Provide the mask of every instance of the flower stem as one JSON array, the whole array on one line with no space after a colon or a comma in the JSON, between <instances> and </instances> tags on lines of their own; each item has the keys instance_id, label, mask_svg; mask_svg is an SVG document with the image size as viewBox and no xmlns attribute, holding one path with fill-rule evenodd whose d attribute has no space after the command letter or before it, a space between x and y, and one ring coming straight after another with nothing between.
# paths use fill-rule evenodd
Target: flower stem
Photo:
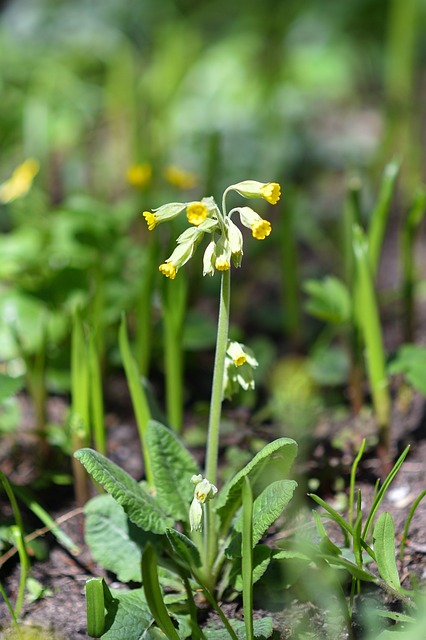
<instances>
[{"instance_id":1,"label":"flower stem","mask_svg":"<svg viewBox=\"0 0 426 640\"><path fill-rule=\"evenodd\" d=\"M225 359L228 339L230 300L230 269L222 273L219 314L215 358L210 409L207 445L205 477L213 484L217 485L217 473L219 438L225 364ZM206 525L206 547L207 555L205 569L210 570L215 560L217 549L217 530L215 514L210 503L206 504L208 515Z\"/></svg>"}]
</instances>

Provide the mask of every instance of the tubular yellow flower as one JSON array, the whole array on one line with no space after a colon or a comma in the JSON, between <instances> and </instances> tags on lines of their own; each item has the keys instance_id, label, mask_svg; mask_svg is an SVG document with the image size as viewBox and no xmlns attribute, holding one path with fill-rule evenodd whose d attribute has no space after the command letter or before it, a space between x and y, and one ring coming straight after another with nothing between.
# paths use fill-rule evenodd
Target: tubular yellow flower
<instances>
[{"instance_id":1,"label":"tubular yellow flower","mask_svg":"<svg viewBox=\"0 0 426 640\"><path fill-rule=\"evenodd\" d=\"M166 262L160 265L159 266L159 271L164 275L172 280L175 279L177 271L174 265Z\"/></svg>"},{"instance_id":2,"label":"tubular yellow flower","mask_svg":"<svg viewBox=\"0 0 426 640\"><path fill-rule=\"evenodd\" d=\"M146 221L148 226L148 228L151 232L154 229L157 223L157 219L154 213L148 211L144 211L143 214L142 214Z\"/></svg>"},{"instance_id":3,"label":"tubular yellow flower","mask_svg":"<svg viewBox=\"0 0 426 640\"><path fill-rule=\"evenodd\" d=\"M233 341L229 341L227 352L227 355L232 358L234 364L238 367L242 366L247 360L247 356L243 349L243 345L237 342Z\"/></svg>"},{"instance_id":4,"label":"tubular yellow flower","mask_svg":"<svg viewBox=\"0 0 426 640\"><path fill-rule=\"evenodd\" d=\"M280 198L281 194L281 189L279 183L264 183L252 180L246 180L229 187L235 190L243 196L249 198L253 198L260 197L265 199L271 204L276 204Z\"/></svg>"},{"instance_id":5,"label":"tubular yellow flower","mask_svg":"<svg viewBox=\"0 0 426 640\"><path fill-rule=\"evenodd\" d=\"M260 188L261 193L263 198L271 204L275 205L279 201L281 194L281 189L279 183L267 183Z\"/></svg>"},{"instance_id":6,"label":"tubular yellow flower","mask_svg":"<svg viewBox=\"0 0 426 640\"><path fill-rule=\"evenodd\" d=\"M271 232L272 228L270 222L261 218L259 221L255 221L252 226L252 235L255 239L262 240L269 236Z\"/></svg>"},{"instance_id":7,"label":"tubular yellow flower","mask_svg":"<svg viewBox=\"0 0 426 640\"><path fill-rule=\"evenodd\" d=\"M152 173L152 168L150 164L145 162L146 163L136 164L129 167L126 175L128 183L133 187L138 189L142 189L150 182Z\"/></svg>"},{"instance_id":8,"label":"tubular yellow flower","mask_svg":"<svg viewBox=\"0 0 426 640\"><path fill-rule=\"evenodd\" d=\"M193 202L188 204L187 209L187 218L189 223L197 226L201 224L207 218L208 214L208 210L205 204L201 202Z\"/></svg>"}]
</instances>

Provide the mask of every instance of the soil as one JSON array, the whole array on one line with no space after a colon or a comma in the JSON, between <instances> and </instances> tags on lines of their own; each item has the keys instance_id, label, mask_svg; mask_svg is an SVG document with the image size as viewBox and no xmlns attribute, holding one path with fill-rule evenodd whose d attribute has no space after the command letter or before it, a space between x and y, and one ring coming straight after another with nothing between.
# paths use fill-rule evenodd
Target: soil
<instances>
[{"instance_id":1,"label":"soil","mask_svg":"<svg viewBox=\"0 0 426 640\"><path fill-rule=\"evenodd\" d=\"M88 578L103 576L112 588L127 588L93 562L84 541L84 517L81 508L76 507L70 486L56 487L50 483L47 488L38 491L37 498L79 547L79 553L73 555L58 543L51 533L40 530L40 523L23 508L24 518L31 530L39 530L39 538L46 542L49 551L46 559L33 561L31 574L45 588L45 595L32 602L25 601L21 615L23 625L41 630L41 637L62 640L87 639L84 585ZM311 510L312 506L305 497L309 487L305 485L308 479L319 481L319 488L315 490L326 500L337 503L347 492L350 466L363 437L371 431L372 419L366 415L343 422L322 419L305 449L305 460L298 463L296 470L300 481L299 500ZM426 422L426 404L422 397L411 394L406 404L395 402L393 421L392 449L394 459L408 443L412 449L385 498L381 509L392 513L396 529L396 543L398 548L409 509L419 494L425 490ZM26 397L21 396L25 419L17 433L4 436L0 446L0 459L3 470L14 483L27 486L36 479L34 444L30 406ZM107 417L109 428L109 456L138 480L143 474L136 426L122 404L118 412L110 411ZM426 500L420 503L411 524L403 560L399 565L404 587L409 588L414 576L418 584L426 580ZM296 600L272 613L277 638L296 639L299 621L308 619L322 637L329 637L327 613L311 603ZM359 467L357 487L361 489L364 504L372 501L375 480L383 473L374 447L369 447ZM9 554L0 559L1 579L11 601L15 601L20 569L17 556ZM53 398L49 407L52 419L63 419L66 406L64 399ZM4 601L0 605L0 637L6 638L10 617ZM233 433L224 436L223 447L238 443L240 436ZM239 605L223 604L229 616L241 615ZM272 530L268 540L273 543L282 536L282 532ZM9 505L3 500L2 513L7 517L11 514ZM295 515L294 528L309 526ZM239 431L246 440L251 427L247 424ZM124 381L116 379L114 384L119 396ZM256 616L266 616L264 609L257 609ZM386 602L385 594L373 595ZM330 526L330 536L337 535Z\"/></svg>"}]
</instances>

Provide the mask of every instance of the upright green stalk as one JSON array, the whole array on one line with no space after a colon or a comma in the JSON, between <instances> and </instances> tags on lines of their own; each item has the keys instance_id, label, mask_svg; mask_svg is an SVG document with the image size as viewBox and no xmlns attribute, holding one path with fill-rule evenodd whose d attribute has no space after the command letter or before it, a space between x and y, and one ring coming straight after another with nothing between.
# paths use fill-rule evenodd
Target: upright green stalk
<instances>
[{"instance_id":1,"label":"upright green stalk","mask_svg":"<svg viewBox=\"0 0 426 640\"><path fill-rule=\"evenodd\" d=\"M365 343L367 359L367 367L376 418L379 430L380 443L386 456L389 452L390 438L390 402L382 332L371 270L371 264L368 252L368 242L361 228L355 224L353 232L353 241L357 280L354 294L355 298L356 320L360 325Z\"/></svg>"},{"instance_id":2,"label":"upright green stalk","mask_svg":"<svg viewBox=\"0 0 426 640\"><path fill-rule=\"evenodd\" d=\"M217 471L218 459L219 437L225 365L225 360L228 338L230 310L230 270L222 272L219 313L216 347L210 408L207 444L205 477L213 484L217 485ZM207 567L212 567L217 553L217 529L215 515L211 503L207 503L206 508L207 521L205 530L207 539L206 551L207 555Z\"/></svg>"}]
</instances>

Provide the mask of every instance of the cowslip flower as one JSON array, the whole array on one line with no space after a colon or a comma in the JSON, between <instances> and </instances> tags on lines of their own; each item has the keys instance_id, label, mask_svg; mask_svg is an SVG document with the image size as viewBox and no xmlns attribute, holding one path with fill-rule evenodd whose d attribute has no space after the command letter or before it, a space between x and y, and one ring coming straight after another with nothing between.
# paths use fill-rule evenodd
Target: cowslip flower
<instances>
[{"instance_id":1,"label":"cowslip flower","mask_svg":"<svg viewBox=\"0 0 426 640\"><path fill-rule=\"evenodd\" d=\"M215 253L216 245L214 239L208 244L204 253L203 260L203 276L210 275L208 276L213 276L215 272L216 252Z\"/></svg>"},{"instance_id":2,"label":"cowslip flower","mask_svg":"<svg viewBox=\"0 0 426 640\"><path fill-rule=\"evenodd\" d=\"M234 364L238 367L243 365L247 360L247 356L244 350L244 346L238 342L234 341L228 341L227 355L232 358Z\"/></svg>"},{"instance_id":3,"label":"cowslip flower","mask_svg":"<svg viewBox=\"0 0 426 640\"><path fill-rule=\"evenodd\" d=\"M164 275L172 280L175 279L178 270L191 259L196 247L197 243L191 240L189 241L178 244L168 259L163 263L159 265L159 271Z\"/></svg>"},{"instance_id":4,"label":"cowslip flower","mask_svg":"<svg viewBox=\"0 0 426 640\"><path fill-rule=\"evenodd\" d=\"M252 180L246 180L231 186L230 189L233 189L245 197L252 198L260 197L264 199L269 203L274 205L279 201L281 194L281 188L279 184L274 182L264 183Z\"/></svg>"},{"instance_id":5,"label":"cowslip flower","mask_svg":"<svg viewBox=\"0 0 426 640\"><path fill-rule=\"evenodd\" d=\"M231 247L228 238L224 235L222 235L217 242L215 251L216 255L215 262L215 266L216 270L221 271L226 271L230 269L231 263Z\"/></svg>"},{"instance_id":6,"label":"cowslip flower","mask_svg":"<svg viewBox=\"0 0 426 640\"><path fill-rule=\"evenodd\" d=\"M150 231L154 229L156 225L160 223L165 221L170 220L176 217L185 209L186 205L185 203L169 203L151 211L144 211L142 214L146 221Z\"/></svg>"},{"instance_id":7,"label":"cowslip flower","mask_svg":"<svg viewBox=\"0 0 426 640\"><path fill-rule=\"evenodd\" d=\"M272 228L270 222L260 217L254 210L249 207L242 207L237 209L240 215L240 219L242 224L248 228L252 230L252 235L255 239L262 240L269 236L271 232Z\"/></svg>"},{"instance_id":8,"label":"cowslip flower","mask_svg":"<svg viewBox=\"0 0 426 640\"><path fill-rule=\"evenodd\" d=\"M200 531L202 528L202 519L203 513L202 506L209 500L213 499L216 495L218 491L216 487L200 474L192 476L191 481L195 486L194 493L194 497L190 507L189 513L190 527L191 531Z\"/></svg>"},{"instance_id":9,"label":"cowslip flower","mask_svg":"<svg viewBox=\"0 0 426 640\"><path fill-rule=\"evenodd\" d=\"M225 228L227 232L228 236L229 244L231 252L232 261L235 267L239 268L241 265L243 253L243 237L241 232L239 228L232 221L228 216L225 221Z\"/></svg>"},{"instance_id":10,"label":"cowslip flower","mask_svg":"<svg viewBox=\"0 0 426 640\"><path fill-rule=\"evenodd\" d=\"M257 367L258 363L252 351L246 346L237 342L229 341L226 353L225 362L225 368L223 384L223 398L231 399L240 388L246 390L255 388L254 371Z\"/></svg>"},{"instance_id":11,"label":"cowslip flower","mask_svg":"<svg viewBox=\"0 0 426 640\"><path fill-rule=\"evenodd\" d=\"M186 213L187 217L189 223L195 226L202 224L206 219L208 215L208 209L206 205L202 202L192 202L187 205Z\"/></svg>"},{"instance_id":12,"label":"cowslip flower","mask_svg":"<svg viewBox=\"0 0 426 640\"><path fill-rule=\"evenodd\" d=\"M31 187L32 183L40 168L39 161L33 158L29 158L16 168L9 179L0 185L0 202L4 203L8 203L27 194Z\"/></svg>"},{"instance_id":13,"label":"cowslip flower","mask_svg":"<svg viewBox=\"0 0 426 640\"><path fill-rule=\"evenodd\" d=\"M126 175L128 183L133 187L139 189L143 189L150 182L152 174L152 168L149 163L145 162L145 163L136 164L129 167Z\"/></svg>"}]
</instances>

